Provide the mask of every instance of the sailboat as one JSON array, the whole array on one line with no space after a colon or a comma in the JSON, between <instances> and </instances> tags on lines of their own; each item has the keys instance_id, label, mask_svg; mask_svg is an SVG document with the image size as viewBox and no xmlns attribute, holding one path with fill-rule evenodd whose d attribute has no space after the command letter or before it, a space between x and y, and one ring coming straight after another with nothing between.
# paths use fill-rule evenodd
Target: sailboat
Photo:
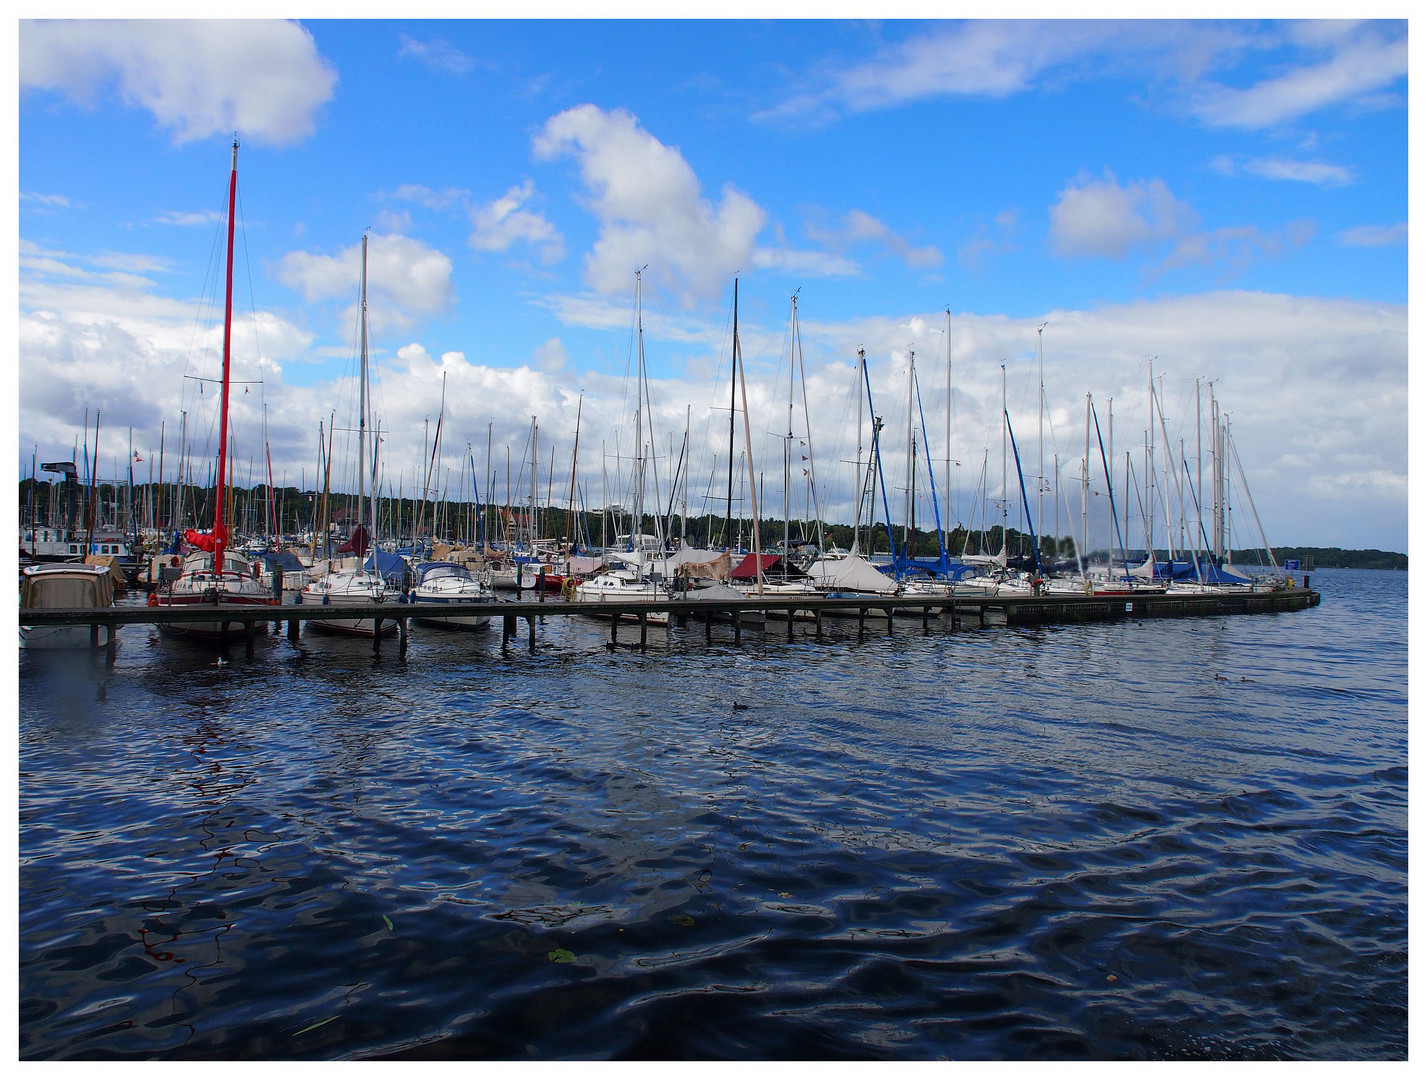
<instances>
[{"instance_id":1,"label":"sailboat","mask_svg":"<svg viewBox=\"0 0 1427 1080\"><path fill-rule=\"evenodd\" d=\"M272 595L261 581L255 563L227 548L228 532L224 517L228 443L228 420L231 368L232 300L238 141L233 142L228 204L226 279L218 448L213 523L209 533L187 530L184 538L195 550L185 558L174 555L166 579L150 600L154 607L174 609L216 604L269 605ZM170 635L218 640L227 633L227 625L222 621L190 623L159 623L160 630Z\"/></svg>"},{"instance_id":2,"label":"sailboat","mask_svg":"<svg viewBox=\"0 0 1427 1080\"><path fill-rule=\"evenodd\" d=\"M365 492L368 383L367 238L364 233L362 241L360 312L360 369L358 443L358 504L360 520L353 529L347 544L337 550L339 554L350 553L355 556L356 565L329 570L303 587L299 603L335 606L368 605L394 599L378 571L374 541L376 497L375 480L370 503ZM399 629L395 618L378 620L372 617L355 617L351 619L312 620L309 624L322 630L355 636L372 637L391 633ZM370 549L370 569L365 560Z\"/></svg>"}]
</instances>

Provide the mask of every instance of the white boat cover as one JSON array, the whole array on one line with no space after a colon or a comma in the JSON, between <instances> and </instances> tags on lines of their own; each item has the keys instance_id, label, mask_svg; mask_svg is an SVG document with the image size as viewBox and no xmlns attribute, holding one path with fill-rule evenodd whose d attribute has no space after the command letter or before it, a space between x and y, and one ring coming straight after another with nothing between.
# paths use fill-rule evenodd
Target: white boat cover
<instances>
[{"instance_id":1,"label":"white boat cover","mask_svg":"<svg viewBox=\"0 0 1427 1080\"><path fill-rule=\"evenodd\" d=\"M889 594L895 592L896 584L894 580L877 570L862 556L850 554L837 557L822 557L813 561L807 568L808 576L815 585L825 589L868 593Z\"/></svg>"}]
</instances>

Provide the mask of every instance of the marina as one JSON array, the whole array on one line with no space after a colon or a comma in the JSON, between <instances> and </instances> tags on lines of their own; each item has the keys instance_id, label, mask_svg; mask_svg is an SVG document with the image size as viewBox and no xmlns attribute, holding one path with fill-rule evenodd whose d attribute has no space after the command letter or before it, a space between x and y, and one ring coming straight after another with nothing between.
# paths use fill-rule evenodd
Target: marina
<instances>
[{"instance_id":1,"label":"marina","mask_svg":"<svg viewBox=\"0 0 1427 1080\"><path fill-rule=\"evenodd\" d=\"M1407 1061L1409 1049L1408 199L1407 20L761 20L20 20L16 1018L20 1060L77 1063L340 1062L885 1062Z\"/></svg>"}]
</instances>

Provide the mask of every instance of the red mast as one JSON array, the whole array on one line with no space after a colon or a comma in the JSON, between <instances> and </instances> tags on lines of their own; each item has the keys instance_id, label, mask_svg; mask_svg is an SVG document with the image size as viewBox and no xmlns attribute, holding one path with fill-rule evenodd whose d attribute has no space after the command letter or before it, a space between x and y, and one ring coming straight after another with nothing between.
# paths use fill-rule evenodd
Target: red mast
<instances>
[{"instance_id":1,"label":"red mast","mask_svg":"<svg viewBox=\"0 0 1427 1080\"><path fill-rule=\"evenodd\" d=\"M226 269L226 287L220 408L219 452L216 487L213 534L214 542L214 572L221 575L227 535L224 520L224 481L228 439L228 415L230 380L234 237L237 173L236 162L239 143L234 137L229 191Z\"/></svg>"}]
</instances>

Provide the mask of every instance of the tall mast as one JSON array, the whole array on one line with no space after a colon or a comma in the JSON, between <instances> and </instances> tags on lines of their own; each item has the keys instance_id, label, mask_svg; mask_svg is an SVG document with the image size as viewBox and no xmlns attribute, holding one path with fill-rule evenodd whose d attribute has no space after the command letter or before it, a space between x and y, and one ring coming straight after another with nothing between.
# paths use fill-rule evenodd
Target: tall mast
<instances>
[{"instance_id":1,"label":"tall mast","mask_svg":"<svg viewBox=\"0 0 1427 1080\"><path fill-rule=\"evenodd\" d=\"M360 280L360 372L359 395L359 425L358 508L359 518L366 512L365 498L367 395L368 342L367 333L367 260L368 238L365 232L362 238L362 258ZM369 543L375 533L374 520L369 530Z\"/></svg>"},{"instance_id":2,"label":"tall mast","mask_svg":"<svg viewBox=\"0 0 1427 1080\"><path fill-rule=\"evenodd\" d=\"M567 554L576 549L578 538L575 529L576 484L580 427L582 412L583 393L581 392L577 408L577 418L572 455L572 471L569 504L567 514L566 539L568 547Z\"/></svg>"},{"instance_id":3,"label":"tall mast","mask_svg":"<svg viewBox=\"0 0 1427 1080\"><path fill-rule=\"evenodd\" d=\"M230 390L232 302L238 142L235 137L233 144L229 191L226 266L225 307L220 405L219 452L216 486L213 534L215 541L213 568L216 573L222 573L224 548L227 535L223 522L224 502L224 478L228 439L228 414Z\"/></svg>"},{"instance_id":4,"label":"tall mast","mask_svg":"<svg viewBox=\"0 0 1427 1080\"><path fill-rule=\"evenodd\" d=\"M904 535L903 562L914 556L915 508L915 455L916 451L915 426L913 421L915 369L915 351L909 347L908 410L907 501L907 515L904 521Z\"/></svg>"},{"instance_id":5,"label":"tall mast","mask_svg":"<svg viewBox=\"0 0 1427 1080\"><path fill-rule=\"evenodd\" d=\"M1007 483L1008 479L1007 444L1007 435L1008 413L1006 409L1006 365L1003 359L1001 366L1002 377L1003 419L1002 491L1001 496L1002 520L1002 556L1006 556L1008 552L1007 531L1008 499Z\"/></svg>"},{"instance_id":6,"label":"tall mast","mask_svg":"<svg viewBox=\"0 0 1427 1080\"><path fill-rule=\"evenodd\" d=\"M946 309L946 329L947 351L946 376L947 384L946 425L946 459L944 469L944 497L950 502L950 479L952 459L951 428L952 396L952 347L950 305ZM948 507L944 530L943 547L950 550L950 511Z\"/></svg>"},{"instance_id":7,"label":"tall mast","mask_svg":"<svg viewBox=\"0 0 1427 1080\"><path fill-rule=\"evenodd\" d=\"M1039 430L1038 437L1039 451L1037 488L1038 492L1035 525L1041 532L1041 539L1044 539L1043 520L1043 495L1046 487L1044 473L1044 433L1045 399L1043 364L1043 331L1046 325L1042 323L1037 331L1038 336ZM1040 553L1036 551L1037 559Z\"/></svg>"},{"instance_id":8,"label":"tall mast","mask_svg":"<svg viewBox=\"0 0 1427 1080\"><path fill-rule=\"evenodd\" d=\"M789 359L790 369L788 407L789 413L788 428L785 444L784 467L784 534L783 555L786 560L789 556L790 530L789 520L791 512L790 500L792 447L793 439L794 381L793 337L795 332L797 291L791 297L790 318L790 354Z\"/></svg>"},{"instance_id":9,"label":"tall mast","mask_svg":"<svg viewBox=\"0 0 1427 1080\"><path fill-rule=\"evenodd\" d=\"M727 494L725 525L725 547L732 547L732 529L731 520L734 460L736 397L738 388L737 375L738 327L738 277L734 278L732 362L731 366L729 446Z\"/></svg>"},{"instance_id":10,"label":"tall mast","mask_svg":"<svg viewBox=\"0 0 1427 1080\"><path fill-rule=\"evenodd\" d=\"M736 334L734 340L734 358L743 406L746 450L749 478L749 494L752 516L753 553L755 560L755 587L758 595L763 595L763 576L761 564L761 539L758 496L751 450L752 445L744 375L740 347Z\"/></svg>"}]
</instances>

